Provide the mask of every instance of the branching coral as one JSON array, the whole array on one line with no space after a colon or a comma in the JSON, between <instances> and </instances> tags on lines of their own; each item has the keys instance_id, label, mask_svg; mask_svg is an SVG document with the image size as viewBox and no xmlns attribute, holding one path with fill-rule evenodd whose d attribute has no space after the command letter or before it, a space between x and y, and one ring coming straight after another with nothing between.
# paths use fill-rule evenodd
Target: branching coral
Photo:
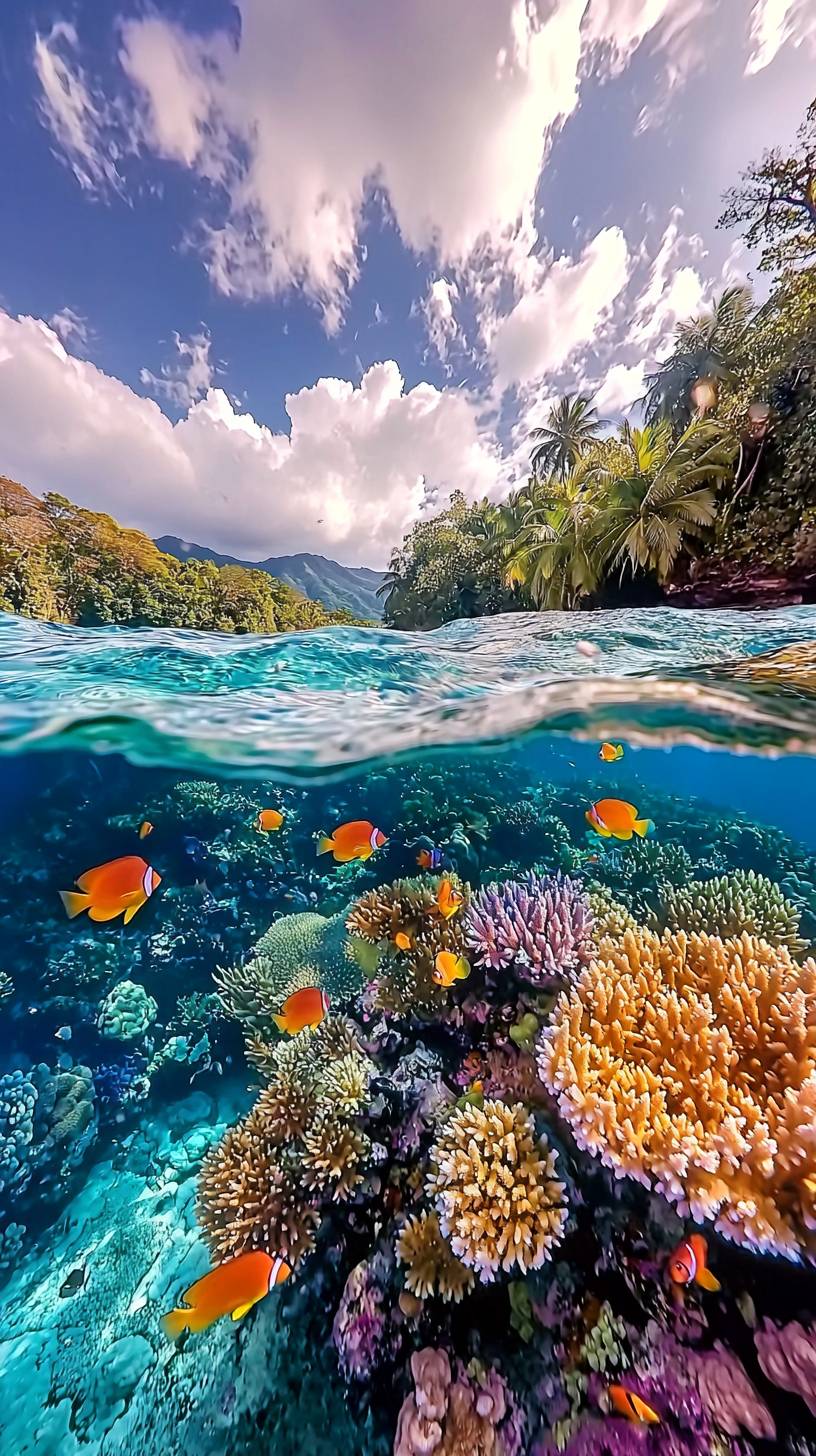
<instances>
[{"instance_id":1,"label":"branching coral","mask_svg":"<svg viewBox=\"0 0 816 1456\"><path fill-rule=\"evenodd\" d=\"M373 1003L376 1008L401 1015L413 1012L428 1016L447 1006L448 992L433 981L436 956L441 951L451 951L457 956L463 954L465 947L462 925L465 906L448 920L441 915L436 900L439 879L424 878L399 880L367 892L350 909L346 921L348 932L363 942L380 948L385 961L374 984ZM406 935L411 949L397 953L396 935ZM467 898L467 890L451 875L453 882Z\"/></svg>"},{"instance_id":2,"label":"branching coral","mask_svg":"<svg viewBox=\"0 0 816 1456\"><path fill-rule=\"evenodd\" d=\"M459 1302L474 1286L474 1276L471 1270L456 1257L440 1230L438 1217L435 1213L424 1211L418 1215L408 1216L397 1239L396 1252L399 1259L406 1267L405 1283L410 1291L423 1299L437 1292L444 1301Z\"/></svg>"},{"instance_id":3,"label":"branching coral","mask_svg":"<svg viewBox=\"0 0 816 1456\"><path fill-rule=\"evenodd\" d=\"M657 1190L695 1220L713 1219L718 1230L737 1242L799 1258L816 1228L816 1205L811 1187L816 1143L816 962L795 963L787 950L747 936L725 941L704 935L641 932L626 931L622 942L603 941L597 958L558 1002L539 1043L539 1071L581 1147L597 1155L619 1176L629 1175Z\"/></svg>"},{"instance_id":4,"label":"branching coral","mask_svg":"<svg viewBox=\"0 0 816 1456\"><path fill-rule=\"evenodd\" d=\"M596 884L589 891L588 898L593 918L593 930L596 941L606 938L621 939L626 929L637 929L637 922L628 907L614 897L611 891L605 887Z\"/></svg>"},{"instance_id":5,"label":"branching coral","mask_svg":"<svg viewBox=\"0 0 816 1456\"><path fill-rule=\"evenodd\" d=\"M535 1269L551 1256L553 1247L560 1241L567 1215L564 1185L555 1179L556 1154L536 1135L534 1123L521 1104L509 1106L492 1099L480 1109L469 1104L453 1113L431 1150L431 1167L425 1188L435 1202L442 1231L458 1258L475 1270L482 1282L492 1282L500 1268L506 1271Z\"/></svg>"},{"instance_id":6,"label":"branching coral","mask_svg":"<svg viewBox=\"0 0 816 1456\"><path fill-rule=\"evenodd\" d=\"M560 983L588 962L592 948L592 917L589 903L580 882L561 875L545 876L530 875L526 882L509 881L483 889L472 901L465 919L465 938L478 963L496 971L511 968L522 978L536 985L550 986Z\"/></svg>"},{"instance_id":7,"label":"branching coral","mask_svg":"<svg viewBox=\"0 0 816 1456\"><path fill-rule=\"evenodd\" d=\"M738 936L744 932L778 946L785 945L794 953L805 945L799 935L799 910L772 881L751 871L737 871L705 881L690 881L684 886L665 884L661 889L658 916L660 925L689 932L702 932L724 938Z\"/></svg>"},{"instance_id":8,"label":"branching coral","mask_svg":"<svg viewBox=\"0 0 816 1456\"><path fill-rule=\"evenodd\" d=\"M134 1040L142 1036L155 1019L157 1012L157 1004L153 997L139 984L129 980L124 980L113 987L101 1004L98 1017L98 1027L103 1036L122 1041Z\"/></svg>"},{"instance_id":9,"label":"branching coral","mask_svg":"<svg viewBox=\"0 0 816 1456\"><path fill-rule=\"evenodd\" d=\"M342 916L324 917L311 911L283 916L273 923L256 944L251 958L241 965L218 970L215 979L225 1011L252 1033L263 1035L272 1032L272 1015L278 1012L286 997L305 985L314 985L326 989L331 997L341 998L355 994L362 982L361 970L349 950Z\"/></svg>"},{"instance_id":10,"label":"branching coral","mask_svg":"<svg viewBox=\"0 0 816 1456\"><path fill-rule=\"evenodd\" d=\"M302 1134L302 1150L300 1154L301 1176L303 1184L308 1190L329 1194L334 1201L345 1201L362 1180L364 1162L371 1149L370 1141L364 1133L345 1121L330 1107L324 1105Z\"/></svg>"}]
</instances>

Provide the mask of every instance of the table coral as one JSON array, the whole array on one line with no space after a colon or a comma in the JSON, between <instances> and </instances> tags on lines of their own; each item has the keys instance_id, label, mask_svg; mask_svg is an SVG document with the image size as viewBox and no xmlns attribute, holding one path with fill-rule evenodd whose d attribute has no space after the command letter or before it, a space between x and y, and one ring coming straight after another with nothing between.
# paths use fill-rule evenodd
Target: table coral
<instances>
[{"instance_id":1,"label":"table coral","mask_svg":"<svg viewBox=\"0 0 816 1456\"><path fill-rule=\"evenodd\" d=\"M812 1177L816 1139L816 962L794 963L787 949L747 936L724 941L712 936L629 931L620 942L604 940L597 956L571 989L563 993L539 1042L539 1071L581 1147L597 1156L620 1177L628 1175L649 1186L697 1220L712 1220L724 1236L758 1250L771 1250L799 1259L816 1224Z\"/></svg>"},{"instance_id":2,"label":"table coral","mask_svg":"<svg viewBox=\"0 0 816 1456\"><path fill-rule=\"evenodd\" d=\"M805 1401L811 1414L816 1418L816 1328L808 1328L795 1321L780 1326L766 1319L754 1335L759 1364L767 1378L782 1389L798 1395Z\"/></svg>"},{"instance_id":3,"label":"table coral","mask_svg":"<svg viewBox=\"0 0 816 1456\"><path fill-rule=\"evenodd\" d=\"M526 881L511 881L489 886L474 897L465 916L465 939L478 964L496 972L511 968L520 977L536 985L550 986L561 983L588 962L592 949L592 913L581 883L564 875L542 876L531 874Z\"/></svg>"},{"instance_id":4,"label":"table coral","mask_svg":"<svg viewBox=\"0 0 816 1456\"><path fill-rule=\"evenodd\" d=\"M472 1270L456 1257L441 1231L436 1213L424 1211L419 1214L407 1217L396 1241L396 1252L399 1259L406 1267L405 1281L407 1289L423 1299L437 1292L444 1301L459 1302L473 1287L475 1281Z\"/></svg>"},{"instance_id":5,"label":"table coral","mask_svg":"<svg viewBox=\"0 0 816 1456\"><path fill-rule=\"evenodd\" d=\"M126 979L115 985L101 1003L97 1022L101 1035L122 1041L132 1041L142 1036L155 1019L157 1012L157 1003L141 984Z\"/></svg>"},{"instance_id":6,"label":"table coral","mask_svg":"<svg viewBox=\"0 0 816 1456\"><path fill-rule=\"evenodd\" d=\"M468 1105L452 1114L431 1150L426 1190L435 1203L442 1231L456 1255L486 1283L494 1280L500 1268L506 1271L536 1269L549 1257L562 1235L567 1216L564 1185L555 1179L556 1154L537 1136L533 1120L521 1104L510 1106L492 1099L481 1108Z\"/></svg>"},{"instance_id":7,"label":"table coral","mask_svg":"<svg viewBox=\"0 0 816 1456\"><path fill-rule=\"evenodd\" d=\"M799 934L800 911L772 881L751 871L737 871L708 880L693 880L680 887L666 883L661 890L657 917L661 926L693 932L702 932L724 938L738 936L744 932L763 939L774 945L786 945L794 952L804 947Z\"/></svg>"}]
</instances>

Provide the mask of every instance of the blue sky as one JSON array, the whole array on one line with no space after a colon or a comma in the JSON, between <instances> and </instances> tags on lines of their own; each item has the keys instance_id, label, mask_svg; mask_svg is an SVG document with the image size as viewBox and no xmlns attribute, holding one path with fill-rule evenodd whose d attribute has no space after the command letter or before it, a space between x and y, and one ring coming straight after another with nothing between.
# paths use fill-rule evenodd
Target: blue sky
<instances>
[{"instance_id":1,"label":"blue sky","mask_svg":"<svg viewBox=\"0 0 816 1456\"><path fill-rule=\"evenodd\" d=\"M55 488L155 534L170 532L251 558L302 549L381 567L413 519L439 507L453 488L497 497L524 478L529 430L562 389L593 387L607 416L629 409L677 319L703 307L726 282L750 276L752 263L734 238L715 230L722 191L764 147L789 142L812 94L816 0L405 0L400 6L367 0L239 0L16 2L0 16L0 98L5 145L0 156L0 469L38 491Z\"/></svg>"}]
</instances>

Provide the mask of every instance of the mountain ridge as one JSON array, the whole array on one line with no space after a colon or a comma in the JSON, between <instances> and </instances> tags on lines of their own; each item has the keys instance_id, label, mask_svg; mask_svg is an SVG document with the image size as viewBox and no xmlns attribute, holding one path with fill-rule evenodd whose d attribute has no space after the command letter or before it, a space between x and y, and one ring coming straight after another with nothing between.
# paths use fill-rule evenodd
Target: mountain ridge
<instances>
[{"instance_id":1,"label":"mountain ridge","mask_svg":"<svg viewBox=\"0 0 816 1456\"><path fill-rule=\"evenodd\" d=\"M232 565L264 571L331 609L345 608L359 617L379 620L382 616L382 604L375 594L385 574L363 566L350 568L317 553L302 552L251 561L233 556L172 535L165 535L155 539L157 548L183 561L193 559L212 562L219 566Z\"/></svg>"}]
</instances>

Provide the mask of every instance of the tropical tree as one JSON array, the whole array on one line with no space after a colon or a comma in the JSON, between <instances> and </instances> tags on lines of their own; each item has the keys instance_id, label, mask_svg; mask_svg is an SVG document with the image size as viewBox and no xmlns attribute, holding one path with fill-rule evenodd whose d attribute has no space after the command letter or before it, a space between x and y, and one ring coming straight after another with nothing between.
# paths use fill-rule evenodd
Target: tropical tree
<instances>
[{"instance_id":1,"label":"tropical tree","mask_svg":"<svg viewBox=\"0 0 816 1456\"><path fill-rule=\"evenodd\" d=\"M759 267L764 271L776 271L809 264L816 255L816 101L814 99L797 134L797 145L790 153L778 148L768 151L742 175L740 183L725 194L725 209L718 223L724 227L741 226L747 247L762 247Z\"/></svg>"},{"instance_id":2,"label":"tropical tree","mask_svg":"<svg viewBox=\"0 0 816 1456\"><path fill-rule=\"evenodd\" d=\"M584 478L574 473L564 481L552 480L543 483L538 498L533 500L523 519L521 528L509 543L504 556L505 575L508 583L521 585L539 608L560 610L574 608L582 598L593 594L600 586L600 563L592 532L597 508L586 491Z\"/></svg>"},{"instance_id":3,"label":"tropical tree","mask_svg":"<svg viewBox=\"0 0 816 1456\"><path fill-rule=\"evenodd\" d=\"M683 432L695 416L701 418L717 405L721 383L734 383L745 352L748 335L754 318L751 291L744 287L736 286L727 289L716 299L711 309L675 326L671 352L645 380L644 411L647 424L667 421L678 435Z\"/></svg>"},{"instance_id":4,"label":"tropical tree","mask_svg":"<svg viewBox=\"0 0 816 1456\"><path fill-rule=\"evenodd\" d=\"M538 480L551 476L563 482L588 446L599 437L605 422L600 419L589 395L578 393L567 393L550 408L545 425L534 429L531 438L538 442L532 451L531 464L534 476Z\"/></svg>"},{"instance_id":5,"label":"tropical tree","mask_svg":"<svg viewBox=\"0 0 816 1456\"><path fill-rule=\"evenodd\" d=\"M593 556L603 572L617 572L621 581L626 571L652 574L661 586L667 583L682 552L714 522L716 511L715 485L731 475L738 445L728 428L715 419L694 420L676 442L667 421L637 429L625 424L619 436L624 458L612 468L600 464L589 473L597 510L590 529Z\"/></svg>"}]
</instances>

